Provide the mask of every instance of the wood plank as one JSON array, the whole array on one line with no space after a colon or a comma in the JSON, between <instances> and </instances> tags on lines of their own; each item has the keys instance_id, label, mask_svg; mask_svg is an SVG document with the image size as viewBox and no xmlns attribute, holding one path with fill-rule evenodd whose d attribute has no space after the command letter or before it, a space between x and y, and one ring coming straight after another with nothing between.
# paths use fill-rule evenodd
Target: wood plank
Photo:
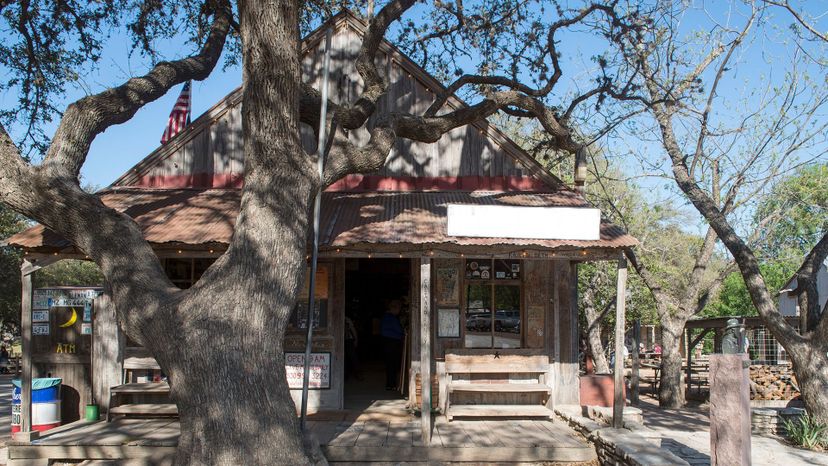
<instances>
[{"instance_id":1,"label":"wood plank","mask_svg":"<svg viewBox=\"0 0 828 466\"><path fill-rule=\"evenodd\" d=\"M44 458L54 458L66 460L103 459L120 459L155 458L169 456L174 458L177 447L169 446L157 446L150 448L143 446L90 446L86 445L80 446L20 445L9 445L9 460L20 460Z\"/></svg>"},{"instance_id":2,"label":"wood plank","mask_svg":"<svg viewBox=\"0 0 828 466\"><path fill-rule=\"evenodd\" d=\"M545 384L533 383L490 383L486 384L468 383L460 383L454 382L448 388L449 392L461 391L468 392L482 392L505 393L525 393L544 392L551 393L551 388Z\"/></svg>"},{"instance_id":3,"label":"wood plank","mask_svg":"<svg viewBox=\"0 0 828 466\"><path fill-rule=\"evenodd\" d=\"M444 419L446 418L442 418L435 423L434 429L439 432L443 446L446 447L468 447L475 446L473 438L464 428L464 422L449 422Z\"/></svg>"},{"instance_id":4,"label":"wood plank","mask_svg":"<svg viewBox=\"0 0 828 466\"><path fill-rule=\"evenodd\" d=\"M446 372L454 374L465 373L473 373L477 374L484 373L522 373L533 374L543 373L548 370L548 364L535 364L530 361L524 363L520 362L506 362L502 363L496 362L491 362L477 363L469 361L453 361L449 362L447 354L446 365Z\"/></svg>"},{"instance_id":5,"label":"wood plank","mask_svg":"<svg viewBox=\"0 0 828 466\"><path fill-rule=\"evenodd\" d=\"M541 405L484 405L451 405L449 409L449 415L453 417L467 416L473 417L550 417L553 415L553 411Z\"/></svg>"},{"instance_id":6,"label":"wood plank","mask_svg":"<svg viewBox=\"0 0 828 466\"><path fill-rule=\"evenodd\" d=\"M385 445L390 446L412 446L413 444L414 436L419 437L419 426L415 423L399 423L391 422L389 426Z\"/></svg>"},{"instance_id":7,"label":"wood plank","mask_svg":"<svg viewBox=\"0 0 828 466\"><path fill-rule=\"evenodd\" d=\"M32 267L32 263L24 258L21 268L22 295L21 308L21 349L22 353L21 394L21 432L27 432L31 431L32 421L32 355L33 351L32 344L32 274L23 272L24 269L28 269Z\"/></svg>"},{"instance_id":8,"label":"wood plank","mask_svg":"<svg viewBox=\"0 0 828 466\"><path fill-rule=\"evenodd\" d=\"M431 330L431 267L430 258L421 259L420 274L420 359L421 381L431 381ZM421 398L422 400L421 411L421 427L424 444L428 445L431 440L432 427L431 410L432 403L431 396L431 390L423 390Z\"/></svg>"},{"instance_id":9,"label":"wood plank","mask_svg":"<svg viewBox=\"0 0 828 466\"><path fill-rule=\"evenodd\" d=\"M126 404L110 408L111 414L120 415L156 415L160 416L177 415L178 413L177 407L175 404L167 403L143 403L139 404Z\"/></svg>"},{"instance_id":10,"label":"wood plank","mask_svg":"<svg viewBox=\"0 0 828 466\"><path fill-rule=\"evenodd\" d=\"M148 383L129 383L111 387L110 391L114 394L167 394L171 391L168 382L150 382Z\"/></svg>"},{"instance_id":11,"label":"wood plank","mask_svg":"<svg viewBox=\"0 0 828 466\"><path fill-rule=\"evenodd\" d=\"M338 426L338 430L341 429L341 433L337 434L329 441L328 445L333 446L352 446L355 444L358 437L364 426L364 423L360 422L355 422L351 423L343 422Z\"/></svg>"},{"instance_id":12,"label":"wood plank","mask_svg":"<svg viewBox=\"0 0 828 466\"><path fill-rule=\"evenodd\" d=\"M618 261L616 301L615 344L614 387L613 427L621 429L623 426L623 410L625 403L623 388L624 380L624 358L625 316L626 294L627 266L626 259L622 254ZM637 352L638 348L632 349Z\"/></svg>"},{"instance_id":13,"label":"wood plank","mask_svg":"<svg viewBox=\"0 0 828 466\"><path fill-rule=\"evenodd\" d=\"M355 444L357 446L380 446L385 444L388 434L389 426L389 422L383 421L371 421L365 423L363 428L359 434Z\"/></svg>"},{"instance_id":14,"label":"wood plank","mask_svg":"<svg viewBox=\"0 0 828 466\"><path fill-rule=\"evenodd\" d=\"M392 463L409 462L475 462L489 464L493 463L538 462L562 462L591 461L596 459L595 451L591 448L586 446L578 448L566 447L537 447L515 448L491 447L373 447L352 448L348 447L333 447L329 446L322 448L328 462L388 462Z\"/></svg>"}]
</instances>

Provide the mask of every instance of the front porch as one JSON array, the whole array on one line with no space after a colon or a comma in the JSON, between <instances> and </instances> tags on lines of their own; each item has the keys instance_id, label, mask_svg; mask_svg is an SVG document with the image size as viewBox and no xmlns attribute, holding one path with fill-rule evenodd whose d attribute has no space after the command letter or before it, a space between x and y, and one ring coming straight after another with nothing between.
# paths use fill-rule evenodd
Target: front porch
<instances>
[{"instance_id":1,"label":"front porch","mask_svg":"<svg viewBox=\"0 0 828 466\"><path fill-rule=\"evenodd\" d=\"M336 463L357 462L430 463L459 462L482 463L512 463L587 462L596 459L595 450L562 422L535 420L456 420L448 423L443 416L434 420L431 444L425 445L422 441L420 419L407 414L402 403L379 402L363 411L340 411L320 412L308 420L309 430L319 442L329 462ZM139 419L124 418L109 422L78 421L55 429L32 443L13 442L9 444L10 464L47 465L56 460L75 462L90 460L132 460L130 464L164 465L172 464L179 435L179 425L177 419Z\"/></svg>"}]
</instances>

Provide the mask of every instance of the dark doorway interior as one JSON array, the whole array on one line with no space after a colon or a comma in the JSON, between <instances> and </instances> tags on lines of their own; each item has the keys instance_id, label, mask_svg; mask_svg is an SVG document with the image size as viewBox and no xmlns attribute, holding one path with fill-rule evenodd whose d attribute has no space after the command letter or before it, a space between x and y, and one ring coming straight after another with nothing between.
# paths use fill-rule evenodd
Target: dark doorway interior
<instances>
[{"instance_id":1,"label":"dark doorway interior","mask_svg":"<svg viewBox=\"0 0 828 466\"><path fill-rule=\"evenodd\" d=\"M386 370L388 349L381 335L382 321L387 309L393 305L391 301L398 301L400 305L399 321L403 329L408 332L410 317L410 264L408 259L348 259L346 263L346 320L345 409L364 409L377 400L403 399L403 390L387 390ZM399 374L405 374L408 368L403 362L403 357L407 357L404 341L400 345ZM356 334L356 348L349 343L349 332ZM406 377L397 377L404 385ZM354 325L349 331L349 321ZM396 381L395 386L401 385Z\"/></svg>"}]
</instances>

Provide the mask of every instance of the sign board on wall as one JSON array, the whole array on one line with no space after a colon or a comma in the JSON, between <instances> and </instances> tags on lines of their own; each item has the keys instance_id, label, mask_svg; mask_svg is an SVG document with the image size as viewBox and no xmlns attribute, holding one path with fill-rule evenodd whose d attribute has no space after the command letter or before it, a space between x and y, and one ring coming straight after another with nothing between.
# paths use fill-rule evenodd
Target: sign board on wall
<instances>
[{"instance_id":1,"label":"sign board on wall","mask_svg":"<svg viewBox=\"0 0 828 466\"><path fill-rule=\"evenodd\" d=\"M601 215L600 210L591 208L555 207L497 206L491 205L468 205L450 204L447 210L447 232L448 236L513 238L524 239L575 240L600 240L600 225Z\"/></svg>"},{"instance_id":2,"label":"sign board on wall","mask_svg":"<svg viewBox=\"0 0 828 466\"><path fill-rule=\"evenodd\" d=\"M311 353L309 387L311 389L330 389L331 377L331 353ZM286 372L288 383L290 389L302 389L304 372L304 353L292 352L286 352L285 356Z\"/></svg>"}]
</instances>

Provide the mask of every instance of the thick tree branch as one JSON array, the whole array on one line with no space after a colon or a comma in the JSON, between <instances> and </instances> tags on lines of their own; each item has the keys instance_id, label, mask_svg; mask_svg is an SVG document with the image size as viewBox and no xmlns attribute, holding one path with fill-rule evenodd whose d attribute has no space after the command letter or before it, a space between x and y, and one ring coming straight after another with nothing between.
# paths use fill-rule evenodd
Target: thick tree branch
<instances>
[{"instance_id":1,"label":"thick tree branch","mask_svg":"<svg viewBox=\"0 0 828 466\"><path fill-rule=\"evenodd\" d=\"M797 287L795 290L801 318L804 325L803 332L814 330L820 322L828 320L822 315L817 285L817 277L828 255L828 233L826 233L813 249L809 253L795 275L797 282Z\"/></svg>"},{"instance_id":2,"label":"thick tree branch","mask_svg":"<svg viewBox=\"0 0 828 466\"><path fill-rule=\"evenodd\" d=\"M82 99L70 105L65 112L47 153L43 164L44 168L51 171L54 176L67 177L76 179L85 160L90 146L95 137L110 126L126 122L144 105L161 97L173 86L191 79L201 80L209 76L221 55L232 17L230 6L227 0L218 0L214 12L214 19L207 38L198 54L180 60L159 63L145 76L130 79L122 85Z\"/></svg>"},{"instance_id":3,"label":"thick tree branch","mask_svg":"<svg viewBox=\"0 0 828 466\"><path fill-rule=\"evenodd\" d=\"M376 16L371 19L368 30L363 39L362 45L355 66L363 80L364 86L362 93L353 105L340 107L336 113L337 120L346 130L352 130L361 127L376 110L376 104L380 97L387 92L387 84L383 76L377 68L375 61L379 47L389 26L414 4L416 0L394 0L384 6Z\"/></svg>"}]
</instances>

